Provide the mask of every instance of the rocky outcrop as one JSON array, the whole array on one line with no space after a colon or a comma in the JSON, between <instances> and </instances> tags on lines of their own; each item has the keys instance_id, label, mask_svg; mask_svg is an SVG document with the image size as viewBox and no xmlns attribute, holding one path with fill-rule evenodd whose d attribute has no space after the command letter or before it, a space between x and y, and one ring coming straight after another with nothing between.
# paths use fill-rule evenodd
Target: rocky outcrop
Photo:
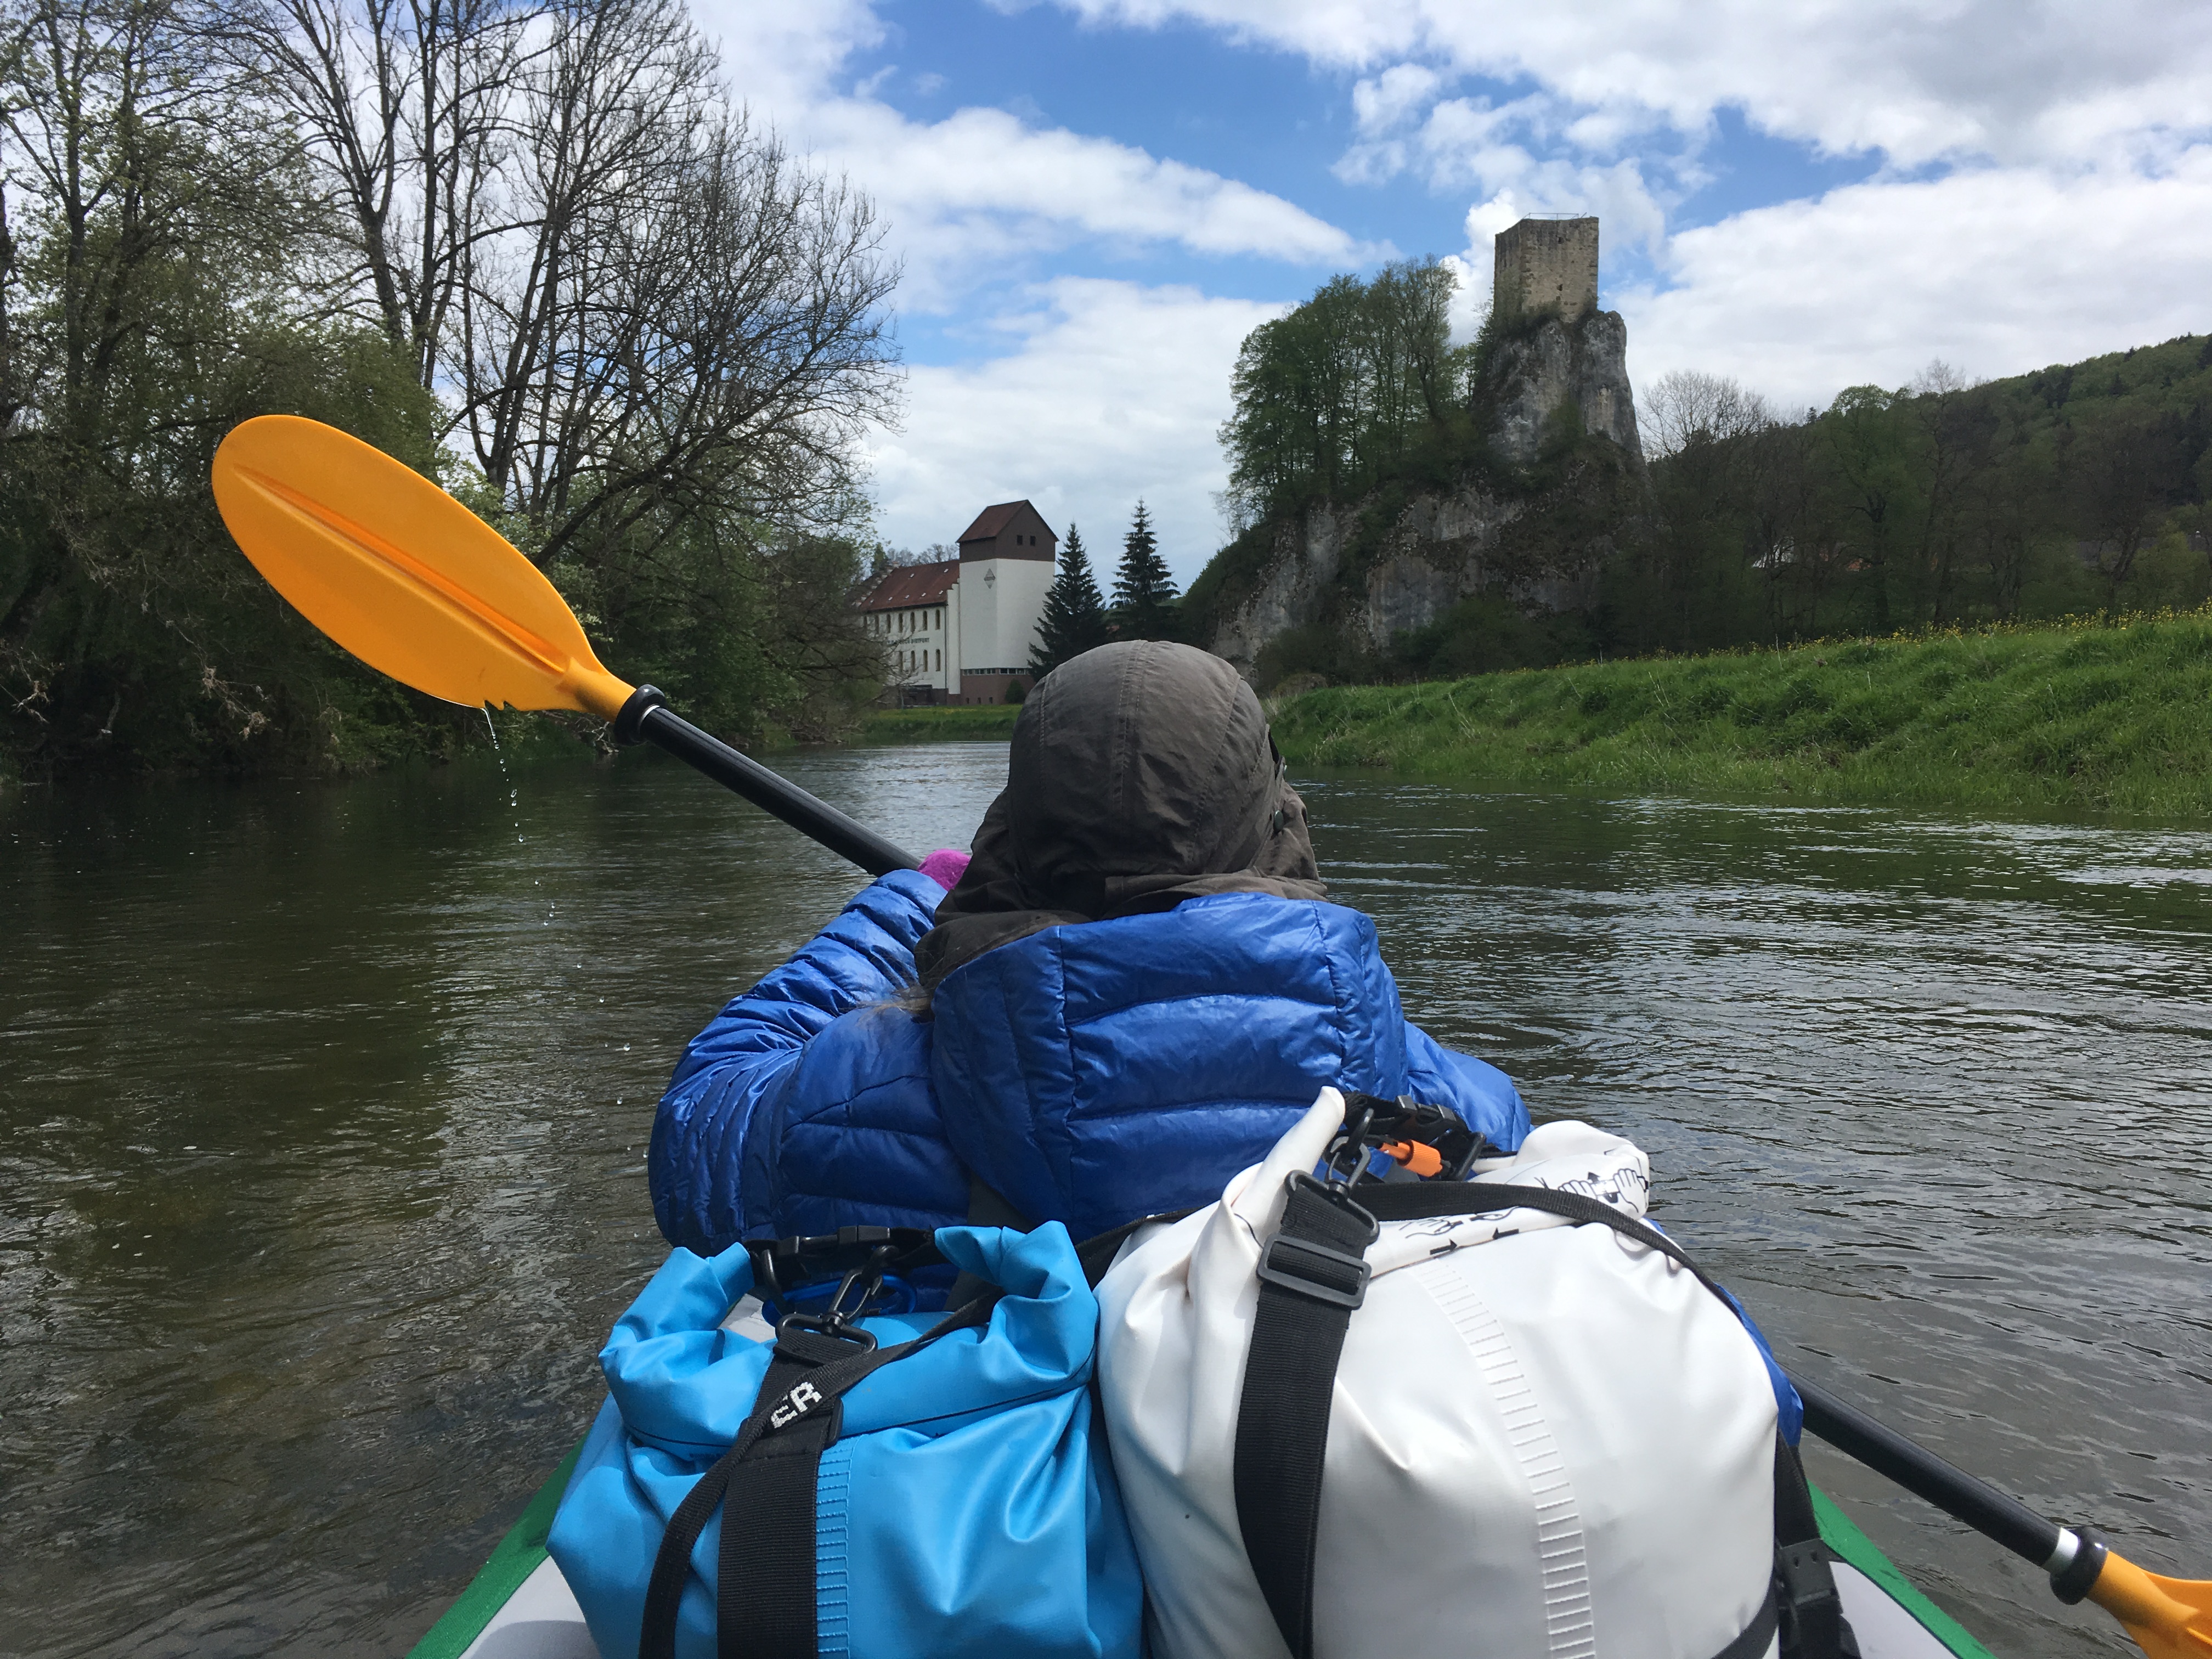
<instances>
[{"instance_id":1,"label":"rocky outcrop","mask_svg":"<svg viewBox=\"0 0 2212 1659\"><path fill-rule=\"evenodd\" d=\"M1219 608L1209 647L1252 678L1267 642L1291 629L1328 622L1370 653L1385 653L1401 635L1431 626L1462 601L1480 593L1501 593L1528 611L1583 609L1594 601L1598 570L1613 544L1603 537L1563 544L1549 534L1556 505L1547 495L1517 500L1474 483L1450 492L1413 495L1386 526L1374 526L1375 502L1342 509L1321 508L1277 529L1273 551L1256 585Z\"/></svg>"},{"instance_id":2,"label":"rocky outcrop","mask_svg":"<svg viewBox=\"0 0 2212 1659\"><path fill-rule=\"evenodd\" d=\"M1325 623L1368 653L1385 653L1401 635L1427 628L1477 594L1500 595L1527 613L1586 609L1595 604L1600 572L1622 524L1640 512L1648 489L1626 365L1626 326L1617 313L1590 312L1571 323L1555 315L1526 319L1494 343L1476 398L1492 465L1475 468L1456 489L1377 496L1350 506L1316 507L1297 521L1278 523L1257 568L1214 601L1209 647L1251 678L1267 643L1291 630Z\"/></svg>"},{"instance_id":3,"label":"rocky outcrop","mask_svg":"<svg viewBox=\"0 0 2212 1659\"><path fill-rule=\"evenodd\" d=\"M1572 324L1555 315L1497 343L1486 377L1492 410L1490 447L1501 460L1519 468L1536 465L1563 412L1577 418L1583 431L1609 439L1641 470L1644 461L1626 362L1626 326L1619 313L1591 311Z\"/></svg>"}]
</instances>

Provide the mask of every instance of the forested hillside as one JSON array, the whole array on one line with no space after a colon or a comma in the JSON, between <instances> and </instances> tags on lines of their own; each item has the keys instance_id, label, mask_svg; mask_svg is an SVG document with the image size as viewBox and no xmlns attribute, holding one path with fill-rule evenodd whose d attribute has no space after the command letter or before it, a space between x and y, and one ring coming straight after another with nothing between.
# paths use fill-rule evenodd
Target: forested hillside
<instances>
[{"instance_id":1,"label":"forested hillside","mask_svg":"<svg viewBox=\"0 0 2212 1659\"><path fill-rule=\"evenodd\" d=\"M1559 410L1533 465L1502 463L1486 364L1502 343L1490 333L1455 349L1445 327L1449 274L1433 264L1394 267L1370 283L1343 276L1247 339L1233 379L1235 413L1221 431L1240 532L1194 585L1185 610L1192 638L1212 639L1234 602L1294 557L1301 527L1325 513L1348 525L1333 577L1343 596L1310 623L1280 629L1255 660L1261 684L1419 678L1577 659L2201 602L2212 592L2206 500L2212 489L2212 337L2199 336L1976 386L1937 362L1908 387L1850 387L1828 409L1783 417L1732 381L1674 374L1638 391L1648 484L1585 465L1585 488L1561 490L1593 445L1571 404ZM1343 620L1375 611L1376 565L1453 503L1492 514L1491 579L1426 623L1379 641ZM1512 580L1514 538L1595 551L1576 581Z\"/></svg>"},{"instance_id":2,"label":"forested hillside","mask_svg":"<svg viewBox=\"0 0 2212 1659\"><path fill-rule=\"evenodd\" d=\"M215 445L241 418L283 410L331 421L431 473L497 521L579 605L611 665L663 685L704 722L740 735L769 723L828 730L873 690L874 656L845 605L860 566L854 438L897 391L883 307L894 283L868 201L791 155L720 100L714 53L678 0L468 0L409 8L307 0L28 0L0 13L0 770L50 776L90 767L348 766L470 742L483 726L386 684L328 647L264 588L221 529L206 484Z\"/></svg>"},{"instance_id":3,"label":"forested hillside","mask_svg":"<svg viewBox=\"0 0 2212 1659\"><path fill-rule=\"evenodd\" d=\"M1617 649L1687 648L1924 625L2200 603L2212 589L2206 554L2207 494L2212 491L2212 337L2197 336L1972 386L1939 363L1906 388L1850 387L1826 410L1796 422L1774 420L1757 400L1729 383L1688 374L1662 380L1647 395L1646 428L1653 434L1659 532L1615 573L1600 635Z\"/></svg>"}]
</instances>

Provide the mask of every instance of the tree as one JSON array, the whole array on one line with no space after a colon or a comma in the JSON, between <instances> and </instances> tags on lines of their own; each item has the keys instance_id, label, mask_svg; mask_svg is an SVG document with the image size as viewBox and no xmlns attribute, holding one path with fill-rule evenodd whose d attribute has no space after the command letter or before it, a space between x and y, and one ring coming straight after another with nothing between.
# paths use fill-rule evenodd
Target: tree
<instances>
[{"instance_id":1,"label":"tree","mask_svg":"<svg viewBox=\"0 0 2212 1659\"><path fill-rule=\"evenodd\" d=\"M467 744L479 730L351 663L277 600L223 532L205 483L214 445L239 420L273 411L334 422L449 485L523 547L586 616L609 657L648 672L721 729L824 733L841 723L848 690L878 684L850 598L865 564L858 434L896 400L896 350L880 308L896 278L866 199L791 154L722 101L712 52L678 0L0 0L0 771L51 773L84 764L353 766Z\"/></svg>"},{"instance_id":2,"label":"tree","mask_svg":"<svg viewBox=\"0 0 2212 1659\"><path fill-rule=\"evenodd\" d=\"M1146 506L1139 501L1126 540L1113 591L1112 625L1115 637L1121 640L1171 639L1176 636L1176 586L1158 549Z\"/></svg>"},{"instance_id":3,"label":"tree","mask_svg":"<svg viewBox=\"0 0 2212 1659\"><path fill-rule=\"evenodd\" d=\"M1637 394L1642 440L1648 459L1655 461L1688 453L1704 447L1722 445L1771 427L1776 422L1765 398L1732 379L1678 368L1667 374Z\"/></svg>"},{"instance_id":4,"label":"tree","mask_svg":"<svg viewBox=\"0 0 2212 1659\"><path fill-rule=\"evenodd\" d=\"M1039 641L1030 648L1030 671L1039 680L1067 659L1108 642L1112 636L1104 605L1093 577L1076 526L1071 522L1066 546L1060 553L1058 571L1047 593L1038 629Z\"/></svg>"},{"instance_id":5,"label":"tree","mask_svg":"<svg viewBox=\"0 0 2212 1659\"><path fill-rule=\"evenodd\" d=\"M1249 521L1326 501L1346 502L1465 441L1466 415L1459 386L1472 356L1450 344L1449 310L1457 280L1449 268L1432 259L1388 265L1369 283L1347 274L1333 278L1297 309L1256 329L1243 340L1232 374L1233 413L1218 432L1231 469L1229 495L1234 515Z\"/></svg>"},{"instance_id":6,"label":"tree","mask_svg":"<svg viewBox=\"0 0 2212 1659\"><path fill-rule=\"evenodd\" d=\"M0 759L40 774L88 763L173 764L300 759L343 764L364 757L355 716L385 693L287 609L238 554L216 520L206 482L215 444L240 419L276 410L337 422L419 466L431 465L430 403L383 342L328 318L321 278L329 258L328 226L292 163L292 145L209 47L204 14L182 0L38 0L0 13ZM413 717L404 696L392 695L377 713L403 731Z\"/></svg>"},{"instance_id":7,"label":"tree","mask_svg":"<svg viewBox=\"0 0 2212 1659\"><path fill-rule=\"evenodd\" d=\"M2132 573L2139 553L2152 538L2176 486L2185 484L2187 459L2182 443L2183 424L2170 413L2131 417L2108 416L2078 434L2069 430L2067 459L2080 523L2095 542L2096 567L2105 580L2106 606L2117 605L2119 589Z\"/></svg>"},{"instance_id":8,"label":"tree","mask_svg":"<svg viewBox=\"0 0 2212 1659\"><path fill-rule=\"evenodd\" d=\"M1919 481L1899 406L1909 395L1869 385L1845 387L1820 424L1836 495L1844 517L1860 521L1852 544L1870 605L1869 619L1874 633L1887 633L1892 627L1889 591L1891 554Z\"/></svg>"}]
</instances>

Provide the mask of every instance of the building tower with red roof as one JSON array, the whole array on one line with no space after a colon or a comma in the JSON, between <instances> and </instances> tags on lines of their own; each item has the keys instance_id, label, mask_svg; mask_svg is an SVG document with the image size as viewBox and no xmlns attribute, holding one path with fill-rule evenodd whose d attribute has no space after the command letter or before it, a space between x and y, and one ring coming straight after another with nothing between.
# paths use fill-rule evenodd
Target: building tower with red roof
<instances>
[{"instance_id":1,"label":"building tower with red roof","mask_svg":"<svg viewBox=\"0 0 2212 1659\"><path fill-rule=\"evenodd\" d=\"M1025 695L1031 680L1027 664L1056 564L1057 535L1027 500L988 506L959 538L959 559L889 570L860 602L865 624L885 648L888 689L899 702L1000 703L1017 684Z\"/></svg>"}]
</instances>

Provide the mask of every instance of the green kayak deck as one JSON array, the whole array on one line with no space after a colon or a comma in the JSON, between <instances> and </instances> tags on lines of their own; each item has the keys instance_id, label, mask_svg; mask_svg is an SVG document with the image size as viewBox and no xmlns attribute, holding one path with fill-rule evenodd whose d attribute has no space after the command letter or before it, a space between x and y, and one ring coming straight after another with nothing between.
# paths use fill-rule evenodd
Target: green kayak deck
<instances>
[{"instance_id":1,"label":"green kayak deck","mask_svg":"<svg viewBox=\"0 0 2212 1659\"><path fill-rule=\"evenodd\" d=\"M410 1659L599 1659L599 1651L546 1547L553 1519L577 1458L574 1449L541 1487L460 1597L410 1650ZM1864 1659L1993 1659L1986 1647L1920 1592L1826 1493L1815 1487L1813 1496L1823 1538L1842 1559L1838 1582Z\"/></svg>"}]
</instances>

